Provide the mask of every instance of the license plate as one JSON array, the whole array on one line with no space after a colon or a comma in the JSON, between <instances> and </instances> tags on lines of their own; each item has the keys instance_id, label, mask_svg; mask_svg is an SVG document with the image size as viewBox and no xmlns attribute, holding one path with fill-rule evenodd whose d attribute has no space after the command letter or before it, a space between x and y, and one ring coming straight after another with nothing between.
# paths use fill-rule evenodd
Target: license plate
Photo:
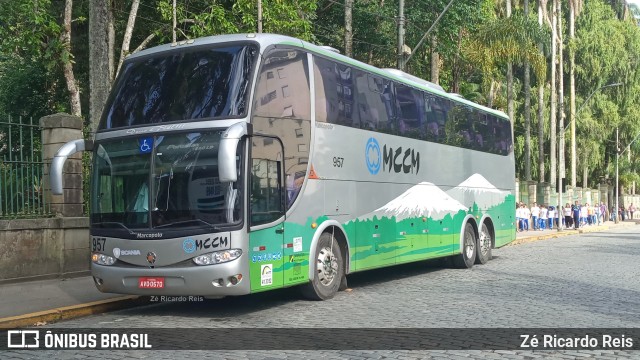
<instances>
[{"instance_id":1,"label":"license plate","mask_svg":"<svg viewBox=\"0 0 640 360\"><path fill-rule=\"evenodd\" d=\"M155 277L140 277L138 283L138 287L140 288L153 289L164 288L164 278L160 277L161 278Z\"/></svg>"}]
</instances>

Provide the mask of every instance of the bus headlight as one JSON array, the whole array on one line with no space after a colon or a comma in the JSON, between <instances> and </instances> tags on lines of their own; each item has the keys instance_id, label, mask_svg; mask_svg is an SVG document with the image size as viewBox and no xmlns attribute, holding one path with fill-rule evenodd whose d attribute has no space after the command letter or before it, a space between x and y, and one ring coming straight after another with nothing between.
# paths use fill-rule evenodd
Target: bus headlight
<instances>
[{"instance_id":1,"label":"bus headlight","mask_svg":"<svg viewBox=\"0 0 640 360\"><path fill-rule=\"evenodd\" d=\"M91 258L93 262L100 265L104 265L109 266L114 264L116 260L115 258L108 255L97 253L93 253Z\"/></svg>"},{"instance_id":2,"label":"bus headlight","mask_svg":"<svg viewBox=\"0 0 640 360\"><path fill-rule=\"evenodd\" d=\"M219 251L198 256L193 258L194 263L198 265L210 265L222 263L231 261L236 259L240 257L243 252L239 249L228 249L230 250Z\"/></svg>"}]
</instances>

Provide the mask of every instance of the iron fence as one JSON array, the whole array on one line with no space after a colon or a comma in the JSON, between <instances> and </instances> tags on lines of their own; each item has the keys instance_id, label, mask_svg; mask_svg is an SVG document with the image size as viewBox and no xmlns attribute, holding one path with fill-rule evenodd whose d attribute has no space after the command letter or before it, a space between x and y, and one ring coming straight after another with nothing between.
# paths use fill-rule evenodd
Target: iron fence
<instances>
[{"instance_id":1,"label":"iron fence","mask_svg":"<svg viewBox=\"0 0 640 360\"><path fill-rule=\"evenodd\" d=\"M34 118L15 117L8 115L0 115L0 176L0 219L46 217L52 215L45 191L45 167L49 165L42 160L42 145L41 130L38 124L34 124Z\"/></svg>"}]
</instances>

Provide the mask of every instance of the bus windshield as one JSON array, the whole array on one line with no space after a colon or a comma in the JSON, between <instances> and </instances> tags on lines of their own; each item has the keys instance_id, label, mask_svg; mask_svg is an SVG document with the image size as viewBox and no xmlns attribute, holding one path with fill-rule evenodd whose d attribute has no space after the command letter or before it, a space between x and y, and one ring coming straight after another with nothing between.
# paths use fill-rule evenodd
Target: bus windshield
<instances>
[{"instance_id":1,"label":"bus windshield","mask_svg":"<svg viewBox=\"0 0 640 360\"><path fill-rule=\"evenodd\" d=\"M212 228L237 223L240 219L240 200L234 184L221 184L218 180L217 157L221 131L208 131L121 139L98 144L94 158L93 175L94 184L91 188L92 225L98 227L118 227L126 229L167 229L198 226Z\"/></svg>"},{"instance_id":2,"label":"bus windshield","mask_svg":"<svg viewBox=\"0 0 640 360\"><path fill-rule=\"evenodd\" d=\"M147 125L184 120L238 117L244 116L247 110L248 94L250 88L251 72L258 53L256 45L240 45L209 48L188 48L184 51L172 51L135 59L123 65L122 73L105 107L99 130L125 127Z\"/></svg>"}]
</instances>

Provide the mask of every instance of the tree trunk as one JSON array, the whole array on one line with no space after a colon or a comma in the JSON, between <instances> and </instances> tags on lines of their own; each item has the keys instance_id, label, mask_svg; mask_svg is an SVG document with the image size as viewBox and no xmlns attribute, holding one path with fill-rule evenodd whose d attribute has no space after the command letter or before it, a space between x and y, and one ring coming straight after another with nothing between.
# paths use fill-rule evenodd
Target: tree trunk
<instances>
[{"instance_id":1,"label":"tree trunk","mask_svg":"<svg viewBox=\"0 0 640 360\"><path fill-rule=\"evenodd\" d=\"M172 9L172 43L176 43L177 39L176 33L177 21L177 11L176 0L173 0Z\"/></svg>"},{"instance_id":2,"label":"tree trunk","mask_svg":"<svg viewBox=\"0 0 640 360\"><path fill-rule=\"evenodd\" d=\"M576 115L575 80L575 52L573 47L569 47L570 57L569 71L570 79L570 109L571 135L571 186L575 187L577 182L576 175L576 129L575 125ZM576 6L575 0L570 2L569 23L569 31L570 41L575 40L575 28Z\"/></svg>"},{"instance_id":3,"label":"tree trunk","mask_svg":"<svg viewBox=\"0 0 640 360\"><path fill-rule=\"evenodd\" d=\"M511 129L513 134L514 124L515 122L513 85L513 68L512 63L507 63L507 106L509 119L511 120ZM506 11L507 17L511 17L511 0L506 0Z\"/></svg>"},{"instance_id":4,"label":"tree trunk","mask_svg":"<svg viewBox=\"0 0 640 360\"><path fill-rule=\"evenodd\" d=\"M432 36L431 41L431 82L438 84L439 82L439 55L436 49L437 45L437 38L434 36Z\"/></svg>"},{"instance_id":5,"label":"tree trunk","mask_svg":"<svg viewBox=\"0 0 640 360\"><path fill-rule=\"evenodd\" d=\"M110 42L110 12L109 3L103 0L90 0L89 21L89 52L90 106L89 120L92 133L96 131L100 117L108 96L111 84L109 44Z\"/></svg>"},{"instance_id":6,"label":"tree trunk","mask_svg":"<svg viewBox=\"0 0 640 360\"><path fill-rule=\"evenodd\" d=\"M114 81L115 71L115 31L114 22L113 11L110 5L107 5L108 12L107 15L108 39L108 61L109 81L111 85Z\"/></svg>"},{"instance_id":7,"label":"tree trunk","mask_svg":"<svg viewBox=\"0 0 640 360\"><path fill-rule=\"evenodd\" d=\"M553 0L551 12L552 12L551 58L551 88L550 93L551 97L550 114L550 184L553 189L556 185L556 170L557 172L556 163L557 158L556 147L556 121L557 109L556 104L557 100L556 85L556 74L557 52L556 40L557 36L557 16L556 12L558 0Z\"/></svg>"},{"instance_id":8,"label":"tree trunk","mask_svg":"<svg viewBox=\"0 0 640 360\"><path fill-rule=\"evenodd\" d=\"M352 50L353 37L352 20L352 14L353 0L345 0L344 14L345 18L345 40L344 38L345 44L344 43L345 51L345 55L349 57L353 57Z\"/></svg>"},{"instance_id":9,"label":"tree trunk","mask_svg":"<svg viewBox=\"0 0 640 360\"><path fill-rule=\"evenodd\" d=\"M132 35L135 24L138 8L141 0L134 0L132 4L127 24L123 38L120 57L116 71L116 78L125 58L129 53L129 49Z\"/></svg>"},{"instance_id":10,"label":"tree trunk","mask_svg":"<svg viewBox=\"0 0 640 360\"><path fill-rule=\"evenodd\" d=\"M544 182L545 178L544 146L544 91L545 79L538 79L538 154L538 165L539 169L538 178L538 182ZM540 26L543 26L544 11L545 11L542 0L538 0L538 21ZM543 54L543 44L539 43L539 51Z\"/></svg>"},{"instance_id":11,"label":"tree trunk","mask_svg":"<svg viewBox=\"0 0 640 360\"><path fill-rule=\"evenodd\" d=\"M61 41L63 45L63 51L62 62L64 75L67 87L70 97L71 114L80 117L82 116L80 98L80 91L76 81L73 69L71 46L71 28L72 14L73 0L66 0L65 3L63 27L63 30L61 34Z\"/></svg>"},{"instance_id":12,"label":"tree trunk","mask_svg":"<svg viewBox=\"0 0 640 360\"><path fill-rule=\"evenodd\" d=\"M584 151L583 164L583 182L582 186L585 190L588 186L588 172L587 155L587 151Z\"/></svg>"},{"instance_id":13,"label":"tree trunk","mask_svg":"<svg viewBox=\"0 0 640 360\"><path fill-rule=\"evenodd\" d=\"M488 98L487 100L488 104L487 106L491 108L492 106L493 108L494 97L495 81L492 79L491 81Z\"/></svg>"},{"instance_id":14,"label":"tree trunk","mask_svg":"<svg viewBox=\"0 0 640 360\"><path fill-rule=\"evenodd\" d=\"M562 180L565 176L565 157L564 134L564 94L563 71L563 42L562 19L562 12L561 1L557 1L557 29L558 37L557 41L558 47L558 59L559 57L558 66L558 120L560 136L559 147L558 154L559 152L559 175L558 182L562 183Z\"/></svg>"},{"instance_id":15,"label":"tree trunk","mask_svg":"<svg viewBox=\"0 0 640 360\"><path fill-rule=\"evenodd\" d=\"M525 61L524 68L524 84L523 84L525 95L524 109L525 131L525 178L528 182L532 179L531 172L531 109L530 76L530 66L528 61ZM525 17L529 16L529 0L524 0L524 11Z\"/></svg>"}]
</instances>

